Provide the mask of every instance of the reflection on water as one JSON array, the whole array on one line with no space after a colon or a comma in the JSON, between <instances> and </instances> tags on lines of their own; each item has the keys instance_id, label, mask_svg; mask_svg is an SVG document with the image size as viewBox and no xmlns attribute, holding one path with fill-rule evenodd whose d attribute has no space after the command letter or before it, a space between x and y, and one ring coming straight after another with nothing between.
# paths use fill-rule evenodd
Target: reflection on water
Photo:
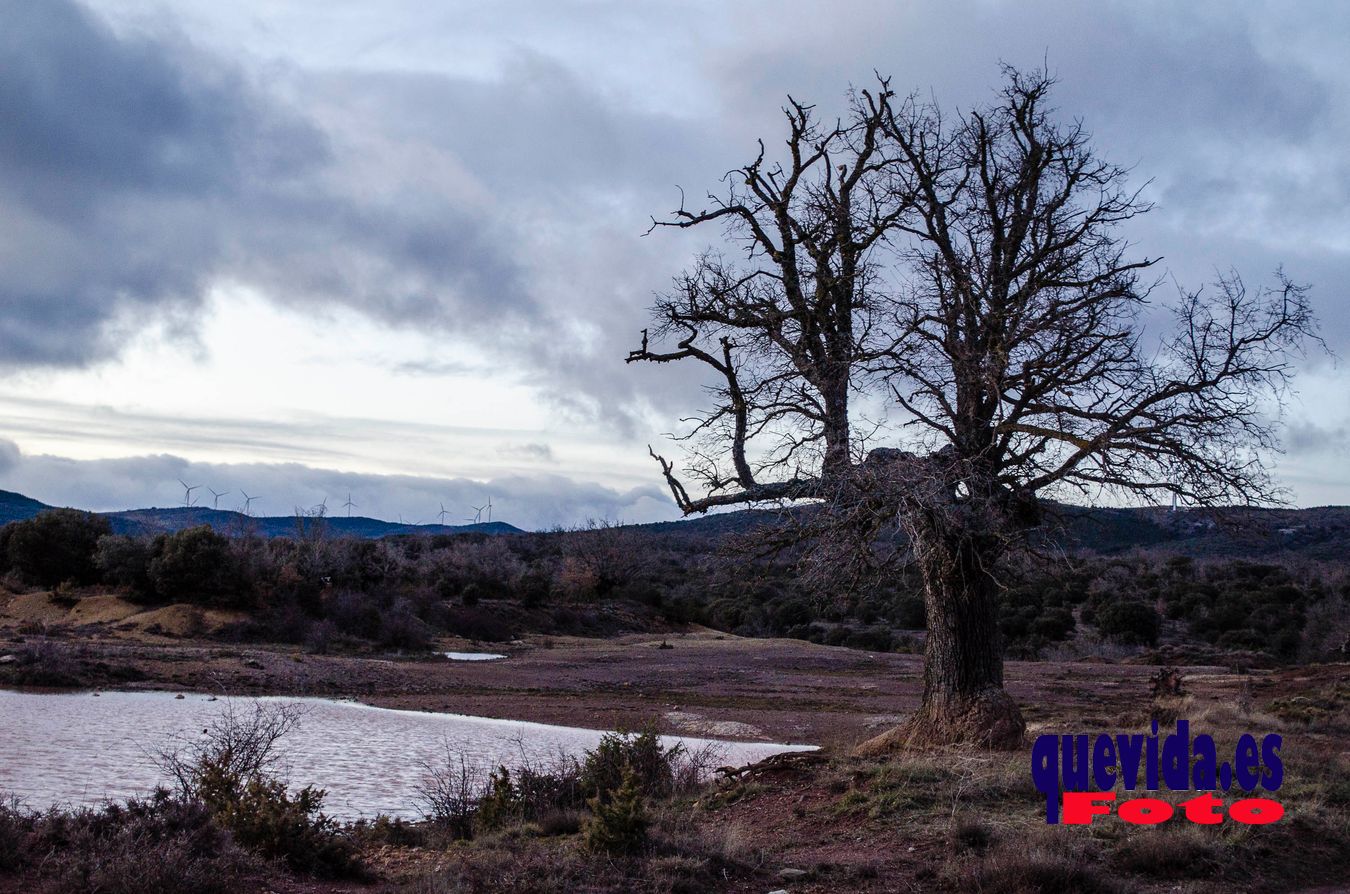
<instances>
[{"instance_id":1,"label":"reflection on water","mask_svg":"<svg viewBox=\"0 0 1350 894\"><path fill-rule=\"evenodd\" d=\"M415 818L416 788L425 761L442 762L447 745L481 773L498 765L550 760L560 750L575 756L599 743L600 731L467 716L391 710L325 699L278 697L260 701L302 704L306 713L298 729L284 740L286 777L292 785L314 784L328 790L327 812L344 820L381 813ZM231 700L190 693L181 699L169 692L37 693L0 690L0 791L16 794L32 807L87 803L148 793L162 778L148 752L180 737L198 735ZM776 753L810 748L758 743L723 743L723 764L742 765ZM667 745L681 740L695 749L710 740L666 737Z\"/></svg>"}]
</instances>

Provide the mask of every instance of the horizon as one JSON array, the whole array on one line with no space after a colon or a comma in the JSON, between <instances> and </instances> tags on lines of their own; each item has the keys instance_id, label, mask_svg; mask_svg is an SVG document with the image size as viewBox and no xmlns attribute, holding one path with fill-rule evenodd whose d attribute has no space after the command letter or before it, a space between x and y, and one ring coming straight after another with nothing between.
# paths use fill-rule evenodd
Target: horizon
<instances>
[{"instance_id":1,"label":"horizon","mask_svg":"<svg viewBox=\"0 0 1350 894\"><path fill-rule=\"evenodd\" d=\"M777 510L760 506L723 507L668 520L654 521L640 521L623 519L589 518L575 525L532 528L520 526L507 519L495 518L490 521L467 519L457 522L440 522L425 519L411 520L400 517L394 519L359 514L347 515L326 513L318 517L326 521L372 522L401 528L436 528L450 530L502 525L527 534L548 533L554 530L584 530L587 524L605 524L623 527L686 522L721 515L733 515L746 512L772 512ZM181 512L202 512L228 515L260 521L290 520L316 517L305 513L315 512L321 507L317 505L310 507L296 506L290 513L247 513L241 509L225 507L217 509L199 504L158 506L154 505L133 506L106 510L98 510L72 505L54 505L25 494L0 488L0 496L9 495L39 502L45 509L70 509L97 515L124 516L142 512L166 513ZM1084 503L1062 500L1049 500L1049 504L1085 510L1188 512L1263 511L1311 512L1321 510L1350 509L1348 504L1325 504L1308 506L1280 505L1169 506L1164 504L1111 505Z\"/></svg>"}]
</instances>

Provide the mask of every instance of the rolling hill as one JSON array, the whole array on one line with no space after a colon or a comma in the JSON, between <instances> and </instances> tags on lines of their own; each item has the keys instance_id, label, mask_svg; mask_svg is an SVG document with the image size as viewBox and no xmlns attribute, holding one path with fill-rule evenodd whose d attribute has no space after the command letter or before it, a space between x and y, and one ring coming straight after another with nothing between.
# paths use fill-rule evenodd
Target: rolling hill
<instances>
[{"instance_id":1,"label":"rolling hill","mask_svg":"<svg viewBox=\"0 0 1350 894\"><path fill-rule=\"evenodd\" d=\"M266 537L295 535L300 520L293 516L273 516L251 517L235 511L215 510L199 507L133 509L99 514L108 518L115 532L126 534L166 533L205 524L224 533L252 533ZM395 535L476 533L493 534L524 533L518 528L503 521L463 525L407 524L357 516L324 518L323 523L330 534L372 539ZM16 493L0 490L0 524L29 518L52 506Z\"/></svg>"},{"instance_id":2,"label":"rolling hill","mask_svg":"<svg viewBox=\"0 0 1350 894\"><path fill-rule=\"evenodd\" d=\"M1222 557L1297 555L1319 560L1339 560L1350 554L1350 507L1333 506L1298 509L1169 510L1150 508L1091 508L1066 504L1048 504L1042 541L1072 552L1109 555L1143 549L1164 554ZM252 533L266 537L295 536L302 521L294 516L251 517L238 512L193 507L135 509L104 513L117 533L148 534L171 532L205 523L226 534ZM322 521L329 535L376 539L390 536L477 533L497 535L526 533L508 522L453 525L399 523L359 517L327 517ZM716 539L777 523L777 512L753 509L674 521L631 526L639 532ZM21 494L0 490L0 524L32 517L50 506Z\"/></svg>"}]
</instances>

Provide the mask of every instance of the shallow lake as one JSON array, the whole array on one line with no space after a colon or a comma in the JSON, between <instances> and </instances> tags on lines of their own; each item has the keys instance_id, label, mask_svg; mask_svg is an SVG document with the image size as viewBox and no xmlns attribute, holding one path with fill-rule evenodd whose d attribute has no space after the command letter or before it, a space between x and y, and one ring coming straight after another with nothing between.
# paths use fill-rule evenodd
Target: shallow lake
<instances>
[{"instance_id":1,"label":"shallow lake","mask_svg":"<svg viewBox=\"0 0 1350 894\"><path fill-rule=\"evenodd\" d=\"M325 811L343 820L385 814L416 818L417 786L426 774L424 763L444 764L447 749L465 758L469 767L483 774L500 764L547 763L561 752L576 756L599 743L602 731L468 716L383 709L350 702L314 698L268 697L257 701L301 705L304 715L298 727L282 741L284 777L293 785L314 784L329 791ZM168 744L197 737L232 701L237 709L250 713L253 699L187 694L181 699L168 692L38 693L0 690L0 793L15 794L35 809L58 804L86 804L146 794L164 779L149 753ZM810 746L719 742L719 765L744 765L784 751L809 750ZM716 740L665 736L666 745L681 741L694 750Z\"/></svg>"}]
</instances>

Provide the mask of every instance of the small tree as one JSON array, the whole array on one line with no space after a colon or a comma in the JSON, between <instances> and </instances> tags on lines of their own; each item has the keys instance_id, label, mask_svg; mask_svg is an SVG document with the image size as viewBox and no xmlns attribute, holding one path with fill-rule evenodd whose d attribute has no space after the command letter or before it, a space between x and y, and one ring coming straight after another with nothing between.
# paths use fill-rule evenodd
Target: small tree
<instances>
[{"instance_id":1,"label":"small tree","mask_svg":"<svg viewBox=\"0 0 1350 894\"><path fill-rule=\"evenodd\" d=\"M599 793L587 802L593 814L585 827L585 846L596 853L625 854L636 852L646 842L649 820L636 773L629 768L624 770L621 784L603 797Z\"/></svg>"},{"instance_id":2,"label":"small tree","mask_svg":"<svg viewBox=\"0 0 1350 894\"><path fill-rule=\"evenodd\" d=\"M1223 276L1213 289L1183 293L1172 307L1174 333L1157 346L1143 345L1140 316L1153 285L1139 278L1157 259L1130 259L1118 227L1150 207L1125 186L1125 171L1098 158L1081 123L1061 124L1048 107L1051 77L1009 69L996 102L950 117L931 104L897 99L887 83L853 94L848 117L821 127L812 108L789 98L785 157L771 161L762 142L755 160L726 176L727 189L704 210L681 209L653 226L721 226L745 251L739 261L708 251L656 302L657 338L676 341L668 350L652 346L647 332L629 362L698 361L710 370L712 405L681 437L690 449L683 474L653 451L676 502L686 514L742 504L816 504L822 511L810 532L839 580L840 564L886 559L872 547L897 528L923 581L927 622L923 706L906 726L872 743L876 749L907 741L970 741L1013 747L1025 732L1020 712L1005 692L996 611L999 564L1040 519L1040 500L1075 496L1162 499L1175 495L1195 505L1268 503L1278 496L1262 457L1276 442L1266 400L1286 387L1299 344L1314 328L1304 289L1281 276L1275 288L1248 290L1236 275Z\"/></svg>"},{"instance_id":3,"label":"small tree","mask_svg":"<svg viewBox=\"0 0 1350 894\"><path fill-rule=\"evenodd\" d=\"M44 511L30 519L11 523L6 530L4 558L29 581L46 586L54 586L68 580L78 583L93 583L99 576L93 558L100 537L111 533L110 523L104 517L72 509L53 509Z\"/></svg>"},{"instance_id":4,"label":"small tree","mask_svg":"<svg viewBox=\"0 0 1350 894\"><path fill-rule=\"evenodd\" d=\"M216 532L207 524L169 534L158 547L157 554L150 563L148 573L157 593L162 599L231 606L246 602L249 594L229 538Z\"/></svg>"}]
</instances>

